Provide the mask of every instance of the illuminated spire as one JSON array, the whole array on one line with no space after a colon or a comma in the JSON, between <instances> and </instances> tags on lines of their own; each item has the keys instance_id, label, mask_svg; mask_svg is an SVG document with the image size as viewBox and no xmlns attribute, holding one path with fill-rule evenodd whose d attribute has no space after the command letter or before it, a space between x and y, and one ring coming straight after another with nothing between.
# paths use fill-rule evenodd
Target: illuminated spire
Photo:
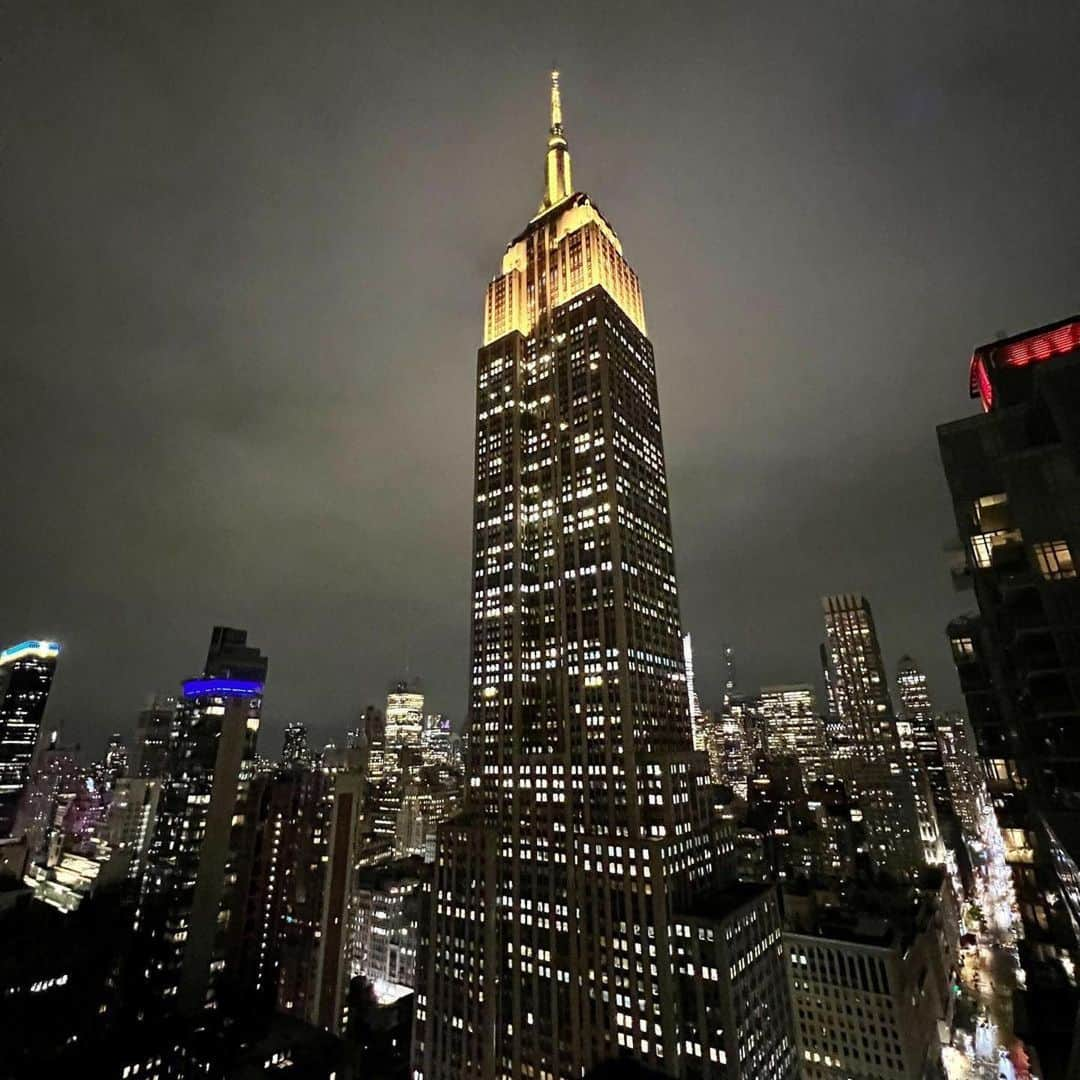
<instances>
[{"instance_id":1,"label":"illuminated spire","mask_svg":"<svg viewBox=\"0 0 1080 1080\"><path fill-rule=\"evenodd\" d=\"M559 73L556 69L551 72L551 135L562 135L562 116L561 97L559 81Z\"/></svg>"},{"instance_id":2,"label":"illuminated spire","mask_svg":"<svg viewBox=\"0 0 1080 1080\"><path fill-rule=\"evenodd\" d=\"M544 210L558 203L573 193L570 156L562 127L562 106L558 71L554 69L551 73L551 123L546 160L545 179L545 194L540 210Z\"/></svg>"}]
</instances>

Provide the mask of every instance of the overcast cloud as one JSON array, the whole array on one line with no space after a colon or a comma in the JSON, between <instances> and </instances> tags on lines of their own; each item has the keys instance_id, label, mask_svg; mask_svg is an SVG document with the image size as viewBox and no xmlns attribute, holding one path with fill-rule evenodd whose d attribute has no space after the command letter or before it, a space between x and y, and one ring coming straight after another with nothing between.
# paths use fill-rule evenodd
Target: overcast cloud
<instances>
[{"instance_id":1,"label":"overcast cloud","mask_svg":"<svg viewBox=\"0 0 1080 1080\"><path fill-rule=\"evenodd\" d=\"M953 533L934 425L970 413L965 366L973 345L1080 309L1077 52L1080 24L1075 5L966 3L455 4L40 2L0 6L0 243L3 517L0 533L0 641L55 635L65 646L47 721L96 751L109 729L129 731L144 696L199 671L212 623L241 625L270 657L268 750L285 720L302 719L327 740L402 674L423 677L431 707L461 718L466 685L474 375L484 285L540 198L549 65L559 62L575 177L611 218L642 281L658 366L684 621L695 637L699 688L706 703L718 696L720 643L736 646L741 688L816 678L822 592L863 591L871 598L891 669L904 651L923 660L942 706L960 702L942 628L972 600L952 592L942 549Z\"/></svg>"}]
</instances>

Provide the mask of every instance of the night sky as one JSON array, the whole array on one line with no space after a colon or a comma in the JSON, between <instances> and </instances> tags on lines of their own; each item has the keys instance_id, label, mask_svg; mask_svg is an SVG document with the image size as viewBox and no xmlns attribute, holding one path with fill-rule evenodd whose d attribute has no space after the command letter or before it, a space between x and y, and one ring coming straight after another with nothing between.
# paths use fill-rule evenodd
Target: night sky
<instances>
[{"instance_id":1,"label":"night sky","mask_svg":"<svg viewBox=\"0 0 1080 1080\"><path fill-rule=\"evenodd\" d=\"M53 636L65 647L46 722L96 752L109 729L129 731L144 697L199 671L214 622L243 626L271 659L265 710L271 752L284 721L305 720L323 742L403 675L422 677L432 707L459 720L465 710L475 362L484 285L540 200L550 64L559 63L575 178L611 219L642 282L657 360L684 622L695 638L699 689L706 704L718 697L720 643L736 646L740 689L816 678L822 592L864 591L872 600L890 671L904 651L924 661L939 705L959 704L943 626L973 600L951 589L944 549L954 533L934 425L972 412L965 369L973 345L1080 310L1078 15L1075 5L960 3L579 4L161 3L27 2L0 6L0 270L2 342L0 641Z\"/></svg>"}]
</instances>

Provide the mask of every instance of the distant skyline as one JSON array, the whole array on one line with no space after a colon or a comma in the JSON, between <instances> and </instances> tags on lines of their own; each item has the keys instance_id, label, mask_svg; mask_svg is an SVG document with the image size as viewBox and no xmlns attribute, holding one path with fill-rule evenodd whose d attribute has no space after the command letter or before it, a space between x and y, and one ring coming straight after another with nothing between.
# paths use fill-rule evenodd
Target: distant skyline
<instances>
[{"instance_id":1,"label":"distant skyline","mask_svg":"<svg viewBox=\"0 0 1080 1080\"><path fill-rule=\"evenodd\" d=\"M459 722L466 706L473 397L483 291L506 241L534 214L541 192L549 68L556 48L577 187L595 194L641 278L656 357L684 628L693 634L696 687L705 706L720 702L723 641L734 645L739 687L817 681L822 594L859 591L871 599L890 679L905 652L921 663L936 707L961 704L943 628L975 602L952 589L945 550L955 535L934 427L973 412L965 369L973 346L1080 310L1075 193L1080 178L1074 60L1080 13L1019 10L1015 5L743 5L550 4L544 19L575 31L538 50L532 11L462 5L421 14L407 6L239 3L217 10L121 0L105 5L15 3L0 13L0 194L5 206L0 281L6 301L0 647L33 637L63 644L45 723L97 753L113 729L129 734L144 699L199 671L213 624L240 626L269 658L266 748L276 751L285 722L303 720L317 745L334 738L403 676L422 678L429 707Z\"/></svg>"}]
</instances>

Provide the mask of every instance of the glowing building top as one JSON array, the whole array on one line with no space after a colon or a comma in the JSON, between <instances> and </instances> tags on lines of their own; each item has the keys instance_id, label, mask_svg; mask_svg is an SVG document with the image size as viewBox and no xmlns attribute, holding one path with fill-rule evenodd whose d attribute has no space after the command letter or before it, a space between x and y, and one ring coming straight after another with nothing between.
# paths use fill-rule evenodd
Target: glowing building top
<instances>
[{"instance_id":1,"label":"glowing building top","mask_svg":"<svg viewBox=\"0 0 1080 1080\"><path fill-rule=\"evenodd\" d=\"M551 97L551 120L545 166L544 194L537 214L505 250L500 273L489 284L485 300L483 344L487 344L515 331L531 337L550 310L597 286L602 286L642 333L646 333L643 298L636 273L625 260L617 234L586 194L573 190L570 150L563 130L561 93L558 72L552 72Z\"/></svg>"}]
</instances>

